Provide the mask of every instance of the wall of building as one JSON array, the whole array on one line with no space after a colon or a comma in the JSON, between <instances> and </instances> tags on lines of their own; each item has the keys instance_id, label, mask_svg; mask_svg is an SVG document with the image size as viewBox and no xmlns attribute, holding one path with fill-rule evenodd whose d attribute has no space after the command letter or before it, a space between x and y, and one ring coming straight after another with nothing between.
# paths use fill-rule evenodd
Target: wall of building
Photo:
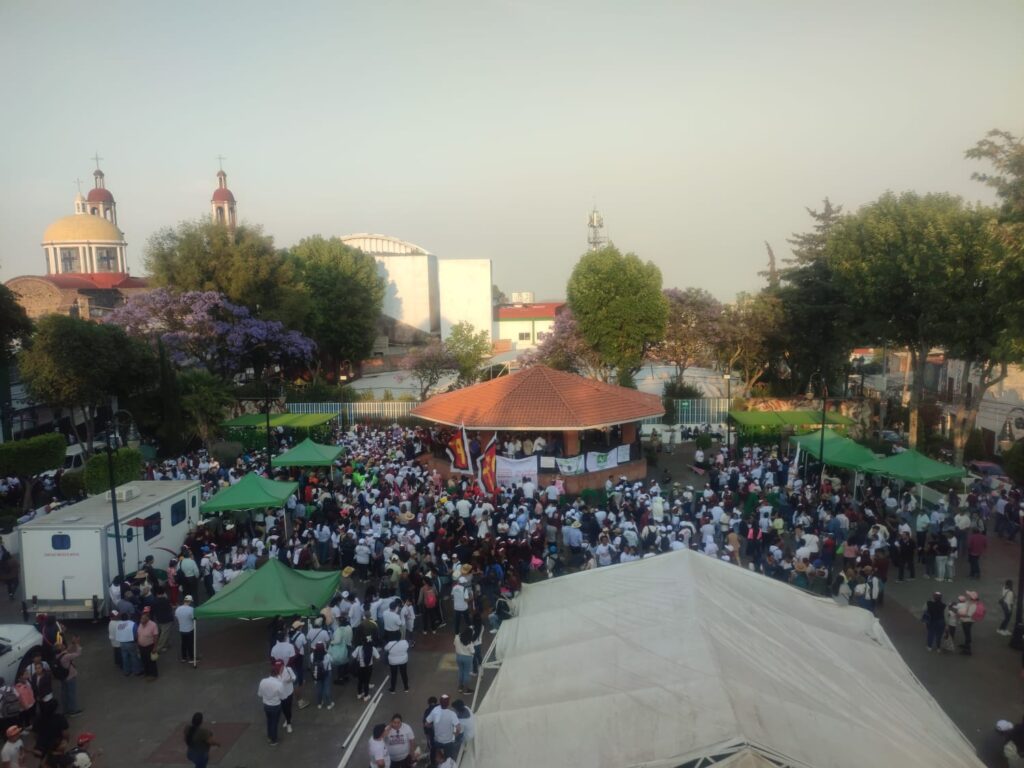
<instances>
[{"instance_id":1,"label":"wall of building","mask_svg":"<svg viewBox=\"0 0 1024 768\"><path fill-rule=\"evenodd\" d=\"M486 331L489 340L493 340L493 311L491 293L492 280L491 261L486 259L440 259L437 264L440 305L440 321L442 338L447 338L453 325L463 321L469 322L478 331Z\"/></svg>"},{"instance_id":2,"label":"wall of building","mask_svg":"<svg viewBox=\"0 0 1024 768\"><path fill-rule=\"evenodd\" d=\"M375 254L374 258L377 263L378 272L387 282L383 304L383 313L422 332L435 333L440 331L436 303L431 301L432 294L437 292L437 258L430 254Z\"/></svg>"},{"instance_id":3,"label":"wall of building","mask_svg":"<svg viewBox=\"0 0 1024 768\"><path fill-rule=\"evenodd\" d=\"M537 319L500 319L496 321L496 340L509 340L514 350L523 350L535 347L543 341L543 335L550 333L554 323L554 318L539 318Z\"/></svg>"}]
</instances>

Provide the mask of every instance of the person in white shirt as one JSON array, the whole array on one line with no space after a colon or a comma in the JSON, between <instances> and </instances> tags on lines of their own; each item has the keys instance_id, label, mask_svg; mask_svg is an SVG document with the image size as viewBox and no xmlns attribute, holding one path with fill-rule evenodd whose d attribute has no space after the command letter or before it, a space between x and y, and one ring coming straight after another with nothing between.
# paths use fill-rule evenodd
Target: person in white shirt
<instances>
[{"instance_id":1,"label":"person in white shirt","mask_svg":"<svg viewBox=\"0 0 1024 768\"><path fill-rule=\"evenodd\" d=\"M281 713L281 703L284 696L284 688L278 674L285 667L281 662L275 661L269 675L261 680L257 693L263 705L267 724L267 737L271 746L279 745L278 734L278 729Z\"/></svg>"},{"instance_id":2,"label":"person in white shirt","mask_svg":"<svg viewBox=\"0 0 1024 768\"><path fill-rule=\"evenodd\" d=\"M395 713L384 732L384 739L391 762L392 768L411 768L414 762L419 760L419 751L415 743L415 736L413 730L408 724L403 722L401 715Z\"/></svg>"},{"instance_id":3,"label":"person in white shirt","mask_svg":"<svg viewBox=\"0 0 1024 768\"><path fill-rule=\"evenodd\" d=\"M21 737L22 733L22 728L17 725L12 725L7 728L5 733L6 741L0 751L0 763L5 768L22 768L26 766L24 744Z\"/></svg>"},{"instance_id":4,"label":"person in white shirt","mask_svg":"<svg viewBox=\"0 0 1024 768\"><path fill-rule=\"evenodd\" d=\"M180 661L185 662L194 661L194 616L193 599L191 595L186 595L183 604L175 609L174 615L181 641Z\"/></svg>"},{"instance_id":5,"label":"person in white shirt","mask_svg":"<svg viewBox=\"0 0 1024 768\"><path fill-rule=\"evenodd\" d=\"M369 764L371 768L388 768L392 765L386 742L384 738L386 729L383 723L374 725L368 747L369 757Z\"/></svg>"},{"instance_id":6,"label":"person in white shirt","mask_svg":"<svg viewBox=\"0 0 1024 768\"><path fill-rule=\"evenodd\" d=\"M443 750L445 757L453 758L457 755L458 747L457 737L461 728L459 719L455 712L450 708L450 699L449 695L442 695L439 703L426 718L426 722L433 727L434 742L437 748Z\"/></svg>"},{"instance_id":7,"label":"person in white shirt","mask_svg":"<svg viewBox=\"0 0 1024 768\"><path fill-rule=\"evenodd\" d=\"M404 691L409 692L408 674L409 644L407 640L398 638L385 642L384 649L390 669L390 693L394 695L399 675L401 677Z\"/></svg>"}]
</instances>

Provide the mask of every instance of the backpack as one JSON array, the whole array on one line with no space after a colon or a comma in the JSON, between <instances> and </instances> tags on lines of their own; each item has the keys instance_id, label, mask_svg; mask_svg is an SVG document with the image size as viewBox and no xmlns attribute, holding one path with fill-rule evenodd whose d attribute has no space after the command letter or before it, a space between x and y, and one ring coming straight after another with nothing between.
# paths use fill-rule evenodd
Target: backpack
<instances>
[{"instance_id":1,"label":"backpack","mask_svg":"<svg viewBox=\"0 0 1024 768\"><path fill-rule=\"evenodd\" d=\"M322 660L319 662L313 662L312 667L312 676L313 680L318 681L324 678L326 670L324 668L324 663Z\"/></svg>"},{"instance_id":2,"label":"backpack","mask_svg":"<svg viewBox=\"0 0 1024 768\"><path fill-rule=\"evenodd\" d=\"M975 610L971 618L973 618L974 622L980 622L985 618L986 612L986 607L983 601L979 600L975 602Z\"/></svg>"},{"instance_id":3,"label":"backpack","mask_svg":"<svg viewBox=\"0 0 1024 768\"><path fill-rule=\"evenodd\" d=\"M67 654L63 653L57 657L56 662L51 668L51 672L53 679L60 681L68 680L70 671L70 665L74 663L72 659L67 667L62 664L61 661ZM2 704L2 700L0 700L0 704Z\"/></svg>"},{"instance_id":4,"label":"backpack","mask_svg":"<svg viewBox=\"0 0 1024 768\"><path fill-rule=\"evenodd\" d=\"M21 716L21 706L20 699L16 691L11 686L5 686L0 694L0 717L7 719Z\"/></svg>"},{"instance_id":5,"label":"backpack","mask_svg":"<svg viewBox=\"0 0 1024 768\"><path fill-rule=\"evenodd\" d=\"M424 604L427 609L434 609L437 605L437 596L433 588L428 587L424 594Z\"/></svg>"}]
</instances>

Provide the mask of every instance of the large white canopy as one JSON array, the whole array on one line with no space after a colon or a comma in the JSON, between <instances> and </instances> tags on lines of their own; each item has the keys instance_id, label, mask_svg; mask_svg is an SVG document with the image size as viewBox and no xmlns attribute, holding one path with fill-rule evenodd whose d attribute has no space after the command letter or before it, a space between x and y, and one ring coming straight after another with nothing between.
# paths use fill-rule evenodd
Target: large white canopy
<instances>
[{"instance_id":1,"label":"large white canopy","mask_svg":"<svg viewBox=\"0 0 1024 768\"><path fill-rule=\"evenodd\" d=\"M475 743L463 761L463 768L544 768L556 766L676 768L685 765L850 767L889 765L905 768L980 768L974 749L907 667L871 613L804 593L782 583L698 553L682 551L526 586L518 602L518 617L501 624L495 651L501 666L478 711Z\"/></svg>"}]
</instances>

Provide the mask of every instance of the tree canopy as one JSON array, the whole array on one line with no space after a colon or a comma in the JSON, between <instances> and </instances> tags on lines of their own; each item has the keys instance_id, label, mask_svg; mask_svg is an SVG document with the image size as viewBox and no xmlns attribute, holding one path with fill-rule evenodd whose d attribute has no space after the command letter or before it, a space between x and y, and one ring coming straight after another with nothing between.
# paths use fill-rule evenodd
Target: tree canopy
<instances>
[{"instance_id":1,"label":"tree canopy","mask_svg":"<svg viewBox=\"0 0 1024 768\"><path fill-rule=\"evenodd\" d=\"M5 286L0 283L0 364L6 362L10 357L14 343L25 339L30 335L33 326L24 309L18 302L13 292Z\"/></svg>"},{"instance_id":2,"label":"tree canopy","mask_svg":"<svg viewBox=\"0 0 1024 768\"><path fill-rule=\"evenodd\" d=\"M668 308L667 321L664 338L654 349L654 354L660 361L675 366L675 380L680 381L687 368L707 362L713 357L712 343L722 310L722 304L703 288L689 288L682 290L673 288L664 290Z\"/></svg>"},{"instance_id":3,"label":"tree canopy","mask_svg":"<svg viewBox=\"0 0 1024 768\"><path fill-rule=\"evenodd\" d=\"M290 328L301 329L306 318L308 297L304 284L300 281L297 268L285 253L276 249L272 237L264 234L260 228L243 225L233 230L207 220L180 223L176 228L167 228L153 235L147 244L144 260L154 285L179 291L220 292L231 302L248 308L255 318L280 321Z\"/></svg>"},{"instance_id":4,"label":"tree canopy","mask_svg":"<svg viewBox=\"0 0 1024 768\"><path fill-rule=\"evenodd\" d=\"M308 296L304 330L316 343L320 361L326 367L335 368L344 361L356 363L370 356L376 334L387 282L379 275L374 257L346 245L339 239L316 236L303 239L291 251Z\"/></svg>"},{"instance_id":5,"label":"tree canopy","mask_svg":"<svg viewBox=\"0 0 1024 768\"><path fill-rule=\"evenodd\" d=\"M61 315L49 315L40 319L28 345L18 356L18 367L29 394L36 401L58 409L68 409L72 414L72 424L76 423L75 410L83 417L77 421L86 425L86 435L78 438L87 454L91 451L93 433L93 415L96 408L110 404L111 397L127 397L153 383L156 375L156 360L147 346L127 336L121 328Z\"/></svg>"},{"instance_id":6,"label":"tree canopy","mask_svg":"<svg viewBox=\"0 0 1024 768\"><path fill-rule=\"evenodd\" d=\"M557 314L551 330L539 346L529 351L519 359L523 366L543 364L555 369L569 372L607 382L614 371L602 361L600 356L587 342L582 336L571 310L565 309Z\"/></svg>"},{"instance_id":7,"label":"tree canopy","mask_svg":"<svg viewBox=\"0 0 1024 768\"><path fill-rule=\"evenodd\" d=\"M192 291L178 293L163 288L136 296L110 314L106 322L119 327L131 336L155 344L162 343L171 361L179 367L201 366L210 372L229 378L250 368L257 379L267 366L305 364L311 360L316 346L312 341L297 331L289 330L279 321L258 319L252 316L248 308L231 303L223 294L212 291Z\"/></svg>"},{"instance_id":8,"label":"tree canopy","mask_svg":"<svg viewBox=\"0 0 1024 768\"><path fill-rule=\"evenodd\" d=\"M491 344L488 338L488 334L485 330L477 331L473 325L467 321L462 321L451 327L448 339L444 343L445 350L455 364L458 375L458 382L461 387L474 383L480 379L482 366L489 359L491 351Z\"/></svg>"},{"instance_id":9,"label":"tree canopy","mask_svg":"<svg viewBox=\"0 0 1024 768\"><path fill-rule=\"evenodd\" d=\"M657 266L650 262L644 262L633 253L622 254L612 244L585 254L577 263L567 284L567 301L582 336L598 354L604 364L614 369L620 380L628 380L640 367L648 351L664 338L669 303L662 293L662 276Z\"/></svg>"}]
</instances>

